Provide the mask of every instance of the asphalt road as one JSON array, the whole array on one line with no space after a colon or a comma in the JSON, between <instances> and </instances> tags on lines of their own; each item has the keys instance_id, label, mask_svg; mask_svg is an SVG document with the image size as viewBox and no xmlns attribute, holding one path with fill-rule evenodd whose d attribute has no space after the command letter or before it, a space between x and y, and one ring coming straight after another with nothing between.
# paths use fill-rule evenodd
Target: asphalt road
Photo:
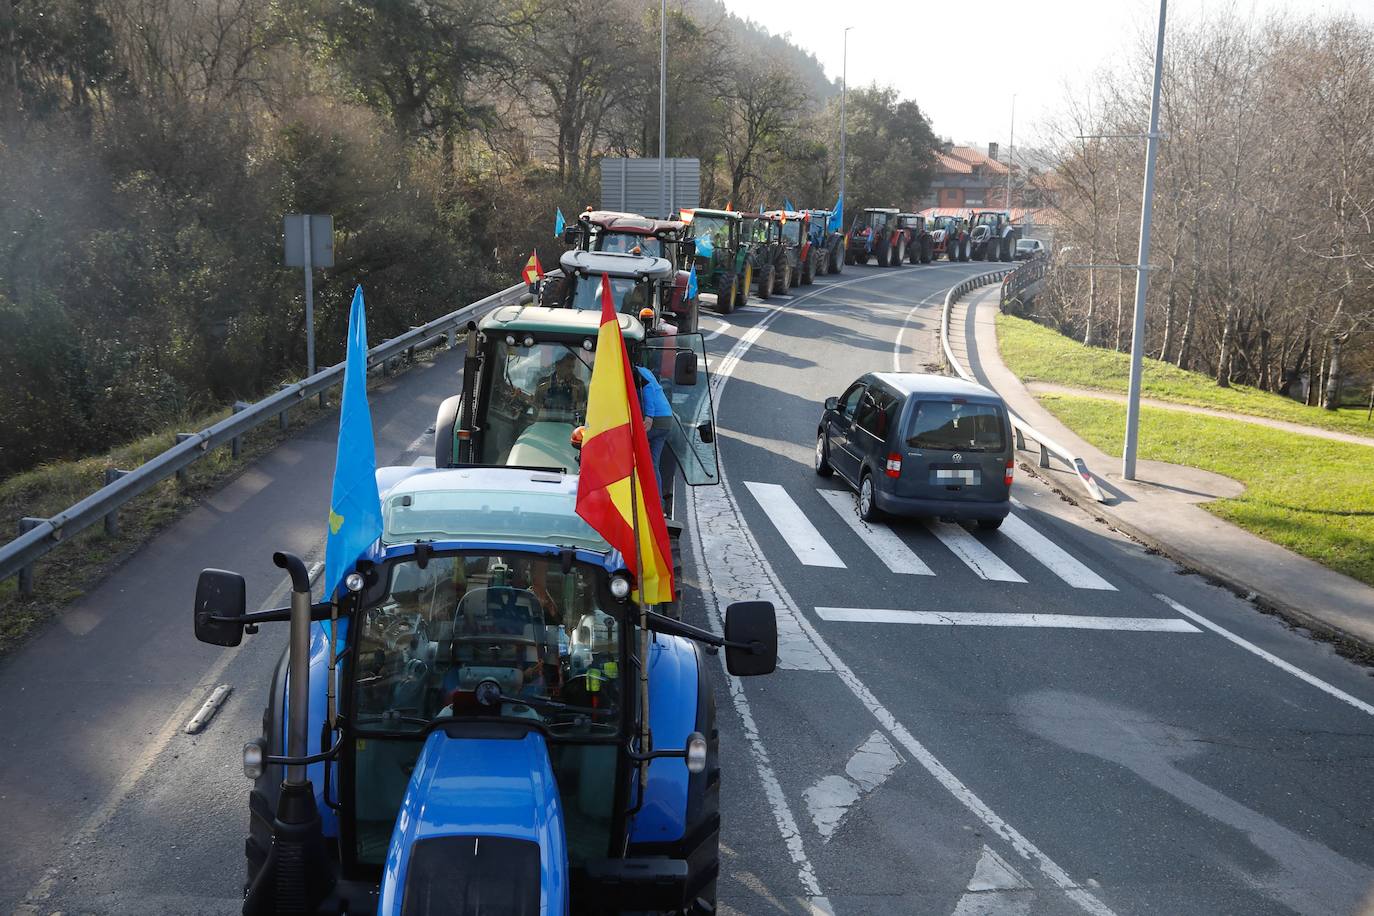
<instances>
[{"instance_id":1,"label":"asphalt road","mask_svg":"<svg viewBox=\"0 0 1374 916\"><path fill-rule=\"evenodd\" d=\"M862 527L841 484L811 471L819 404L868 369L917 370L936 360L935 328L944 291L982 266L945 264L887 270L863 267L722 319L706 318L725 483L686 494L687 618L712 623L729 601L766 596L779 607L783 668L770 677L717 683L723 762L723 913L976 914L1360 913L1374 888L1373 806L1374 686L1365 670L1114 533L1024 474L1017 474L1015 521L991 534L917 522ZM188 607L197 571L208 564L238 569L250 578L250 603L274 604L282 589L269 552L283 546L318 558L335 435L328 423L278 449L148 547L20 653L0 664L0 911L34 913L236 913L247 786L239 771L239 746L257 732L265 682L285 639L255 636L233 651L203 647L192 640ZM379 460L406 464L430 447L423 435L442 396L456 388L459 362L452 353L373 394ZM235 690L205 733L191 738L179 729L216 683Z\"/></svg>"}]
</instances>

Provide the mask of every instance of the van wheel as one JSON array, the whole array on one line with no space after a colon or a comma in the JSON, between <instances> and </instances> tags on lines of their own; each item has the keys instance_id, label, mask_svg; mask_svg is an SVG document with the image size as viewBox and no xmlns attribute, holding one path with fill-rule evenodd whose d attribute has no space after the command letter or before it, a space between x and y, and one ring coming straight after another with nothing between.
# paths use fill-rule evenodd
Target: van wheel
<instances>
[{"instance_id":1,"label":"van wheel","mask_svg":"<svg viewBox=\"0 0 1374 916\"><path fill-rule=\"evenodd\" d=\"M881 516L881 511L877 509L872 474L866 473L862 477L857 498L858 508L858 513L861 519L867 522L871 522L879 520Z\"/></svg>"},{"instance_id":2,"label":"van wheel","mask_svg":"<svg viewBox=\"0 0 1374 916\"><path fill-rule=\"evenodd\" d=\"M1001 517L996 519L982 519L978 520L978 527L982 530L997 530L1002 524L1003 520Z\"/></svg>"},{"instance_id":3,"label":"van wheel","mask_svg":"<svg viewBox=\"0 0 1374 916\"><path fill-rule=\"evenodd\" d=\"M814 466L816 474L822 477L829 477L833 475L833 469L829 463L828 442L824 431L818 432L815 450Z\"/></svg>"}]
</instances>

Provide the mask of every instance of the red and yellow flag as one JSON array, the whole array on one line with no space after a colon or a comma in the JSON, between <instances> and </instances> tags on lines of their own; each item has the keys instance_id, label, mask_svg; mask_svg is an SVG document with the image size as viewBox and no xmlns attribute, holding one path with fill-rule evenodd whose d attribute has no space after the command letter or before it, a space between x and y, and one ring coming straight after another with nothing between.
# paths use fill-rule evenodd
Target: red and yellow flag
<instances>
[{"instance_id":1,"label":"red and yellow flag","mask_svg":"<svg viewBox=\"0 0 1374 916\"><path fill-rule=\"evenodd\" d=\"M590 385L575 512L624 556L628 569L639 574L643 603L654 604L672 601L674 587L669 539L636 386L612 297L609 277L602 277L602 320ZM631 501L631 479L635 481L634 505ZM634 534L636 516L639 536L636 546Z\"/></svg>"},{"instance_id":2,"label":"red and yellow flag","mask_svg":"<svg viewBox=\"0 0 1374 916\"><path fill-rule=\"evenodd\" d=\"M536 252L532 253L521 272L522 279L526 285L533 285L543 278L544 274Z\"/></svg>"}]
</instances>

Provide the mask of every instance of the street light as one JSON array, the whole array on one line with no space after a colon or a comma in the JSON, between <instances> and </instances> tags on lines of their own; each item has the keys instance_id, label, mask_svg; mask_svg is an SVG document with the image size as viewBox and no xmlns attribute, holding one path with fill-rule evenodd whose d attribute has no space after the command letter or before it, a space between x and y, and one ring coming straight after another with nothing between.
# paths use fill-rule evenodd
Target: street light
<instances>
[{"instance_id":1,"label":"street light","mask_svg":"<svg viewBox=\"0 0 1374 916\"><path fill-rule=\"evenodd\" d=\"M660 204L661 212L664 218L668 217L668 203L666 199L666 125L666 81L667 47L666 0L661 0L660 59L660 95L659 140Z\"/></svg>"},{"instance_id":2,"label":"street light","mask_svg":"<svg viewBox=\"0 0 1374 916\"><path fill-rule=\"evenodd\" d=\"M1012 174L1014 151L1014 126L1016 93L1012 95L1010 132L1009 140L1007 166L1008 164L1006 198L1006 205L1009 217L1012 206Z\"/></svg>"},{"instance_id":3,"label":"street light","mask_svg":"<svg viewBox=\"0 0 1374 916\"><path fill-rule=\"evenodd\" d=\"M843 214L845 198L845 179L846 171L845 166L846 148L845 115L847 91L847 34L853 27L843 29L842 88L840 138L839 179L839 193L840 209ZM839 229L843 233L843 225Z\"/></svg>"}]
</instances>

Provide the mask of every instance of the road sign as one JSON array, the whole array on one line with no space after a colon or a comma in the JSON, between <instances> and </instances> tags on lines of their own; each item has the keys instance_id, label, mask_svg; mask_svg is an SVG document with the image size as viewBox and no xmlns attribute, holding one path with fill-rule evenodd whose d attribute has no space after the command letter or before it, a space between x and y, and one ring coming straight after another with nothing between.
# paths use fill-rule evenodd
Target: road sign
<instances>
[{"instance_id":1,"label":"road sign","mask_svg":"<svg viewBox=\"0 0 1374 916\"><path fill-rule=\"evenodd\" d=\"M307 378L315 374L315 360L313 306L313 270L317 267L333 267L334 261L332 215L321 215L288 214L284 221L285 266L303 268L305 283L305 321L307 336Z\"/></svg>"},{"instance_id":2,"label":"road sign","mask_svg":"<svg viewBox=\"0 0 1374 916\"><path fill-rule=\"evenodd\" d=\"M656 158L632 159L607 157L601 159L601 200L603 209L672 218L683 208L693 209L700 206L700 161L692 158L670 158L662 163Z\"/></svg>"}]
</instances>

